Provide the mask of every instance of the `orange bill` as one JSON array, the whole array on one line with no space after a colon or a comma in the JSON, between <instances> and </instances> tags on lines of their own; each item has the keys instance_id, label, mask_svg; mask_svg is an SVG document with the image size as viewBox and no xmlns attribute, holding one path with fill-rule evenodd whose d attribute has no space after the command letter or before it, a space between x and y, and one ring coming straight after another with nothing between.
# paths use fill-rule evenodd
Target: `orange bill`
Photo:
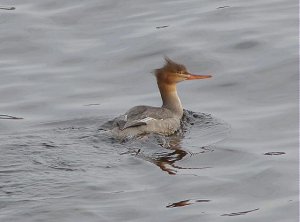
<instances>
[{"instance_id":1,"label":"orange bill","mask_svg":"<svg viewBox=\"0 0 300 222\"><path fill-rule=\"evenodd\" d=\"M189 77L185 80L189 80L202 79L210 78L213 76L209 75L201 75L189 74Z\"/></svg>"}]
</instances>

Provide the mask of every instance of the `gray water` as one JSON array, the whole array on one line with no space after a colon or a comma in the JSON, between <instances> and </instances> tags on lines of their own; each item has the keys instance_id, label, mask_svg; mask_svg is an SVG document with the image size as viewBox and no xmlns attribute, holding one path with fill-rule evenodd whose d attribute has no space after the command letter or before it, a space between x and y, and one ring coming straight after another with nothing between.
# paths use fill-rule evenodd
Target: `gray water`
<instances>
[{"instance_id":1,"label":"gray water","mask_svg":"<svg viewBox=\"0 0 300 222\"><path fill-rule=\"evenodd\" d=\"M118 221L187 221L223 221L296 222L299 214L298 187L298 146L298 92L299 81L298 70L298 1L268 0L239 1L235 0L201 1L191 0L141 1L92 0L84 1L26 0L0 1L0 222L69 221L107 222ZM161 102L152 70L161 67L165 55L186 66L193 73L214 75L211 79L180 83L178 87L179 95L185 108L199 114L183 136L171 138L167 147L156 138L119 144L99 130L102 124L136 105L147 105L160 106Z\"/></svg>"}]
</instances>

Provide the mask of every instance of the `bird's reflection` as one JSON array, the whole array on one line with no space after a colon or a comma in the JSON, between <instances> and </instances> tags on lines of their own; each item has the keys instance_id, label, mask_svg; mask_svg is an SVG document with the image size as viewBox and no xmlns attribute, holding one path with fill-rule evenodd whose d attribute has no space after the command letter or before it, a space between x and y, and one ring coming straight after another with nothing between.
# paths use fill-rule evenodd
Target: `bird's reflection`
<instances>
[{"instance_id":1,"label":"bird's reflection","mask_svg":"<svg viewBox=\"0 0 300 222\"><path fill-rule=\"evenodd\" d=\"M175 137L171 137L167 140L163 139L164 140L159 143L161 145L162 149L161 149L157 152L153 153L150 155L145 154L142 150L143 148L136 150L134 154L135 156L152 163L159 167L162 171L166 172L170 175L175 175L177 174L179 170L197 169L201 169L212 168L208 166L202 167L183 167L178 165L178 162L183 159L184 159L184 157L193 155L195 154L185 151L183 147L181 146L181 142L183 138L178 136L173 136ZM198 153L202 153L207 152L212 150L205 147L202 147L200 152Z\"/></svg>"},{"instance_id":2,"label":"bird's reflection","mask_svg":"<svg viewBox=\"0 0 300 222\"><path fill-rule=\"evenodd\" d=\"M196 113L188 110L184 110L184 114L181 121L181 126L178 132L177 132L171 136L162 136L155 134L146 135L130 140L126 141L121 145L125 145L128 149L128 153L146 161L153 163L163 171L171 175L175 175L186 170L185 173L194 174L195 170L211 168L210 166L196 167L186 167L180 166L180 163L192 156L214 151L213 150L211 145L202 146L205 144L213 144L226 138L230 130L229 125L213 117L209 114L201 113ZM184 146L190 146L188 145L183 145L183 141L186 140L186 135L189 135L191 132L197 135L197 143L199 144L199 138L203 138L206 142L199 146L197 153L191 153ZM191 161L184 161L185 163L189 163Z\"/></svg>"},{"instance_id":3,"label":"bird's reflection","mask_svg":"<svg viewBox=\"0 0 300 222\"><path fill-rule=\"evenodd\" d=\"M177 149L170 153L167 153L166 155L155 158L154 158L152 162L156 165L162 170L166 172L171 175L175 175L177 172L176 168L177 169L186 169L186 168L176 165L176 162L181 160L188 154L186 151Z\"/></svg>"}]
</instances>

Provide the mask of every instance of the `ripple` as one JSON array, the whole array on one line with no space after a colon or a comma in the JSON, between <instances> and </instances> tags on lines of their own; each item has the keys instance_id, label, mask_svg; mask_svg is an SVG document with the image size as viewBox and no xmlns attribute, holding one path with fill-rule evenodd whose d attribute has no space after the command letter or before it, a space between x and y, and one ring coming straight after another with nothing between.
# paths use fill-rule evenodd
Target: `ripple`
<instances>
[{"instance_id":1,"label":"ripple","mask_svg":"<svg viewBox=\"0 0 300 222\"><path fill-rule=\"evenodd\" d=\"M283 155L287 153L283 152L267 152L265 153L264 154L264 155L268 155L272 156L273 155Z\"/></svg>"},{"instance_id":2,"label":"ripple","mask_svg":"<svg viewBox=\"0 0 300 222\"><path fill-rule=\"evenodd\" d=\"M222 216L238 216L247 214L258 210L260 209L258 208L255 209L246 211L238 212L231 213L225 214L220 215Z\"/></svg>"},{"instance_id":3,"label":"ripple","mask_svg":"<svg viewBox=\"0 0 300 222\"><path fill-rule=\"evenodd\" d=\"M234 48L242 50L253 48L259 45L259 42L257 41L251 40L253 41L249 40L248 41L244 41L236 44L235 43Z\"/></svg>"}]
</instances>

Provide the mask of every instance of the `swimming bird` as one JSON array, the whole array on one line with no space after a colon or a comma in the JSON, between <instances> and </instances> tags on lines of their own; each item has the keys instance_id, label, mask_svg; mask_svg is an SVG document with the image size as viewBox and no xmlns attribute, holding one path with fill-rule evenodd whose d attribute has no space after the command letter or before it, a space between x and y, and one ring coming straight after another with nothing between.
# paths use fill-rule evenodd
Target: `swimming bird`
<instances>
[{"instance_id":1,"label":"swimming bird","mask_svg":"<svg viewBox=\"0 0 300 222\"><path fill-rule=\"evenodd\" d=\"M166 57L165 60L165 65L161 68L155 70L155 75L162 100L162 107L140 106L136 106L130 109L124 114L111 121L111 131L114 137L122 140L146 134L151 133L155 133L167 136L174 134L180 127L180 121L183 115L183 108L177 93L176 84L185 80L193 80L210 78L212 75L197 75L189 73L184 65L177 63Z\"/></svg>"}]
</instances>

